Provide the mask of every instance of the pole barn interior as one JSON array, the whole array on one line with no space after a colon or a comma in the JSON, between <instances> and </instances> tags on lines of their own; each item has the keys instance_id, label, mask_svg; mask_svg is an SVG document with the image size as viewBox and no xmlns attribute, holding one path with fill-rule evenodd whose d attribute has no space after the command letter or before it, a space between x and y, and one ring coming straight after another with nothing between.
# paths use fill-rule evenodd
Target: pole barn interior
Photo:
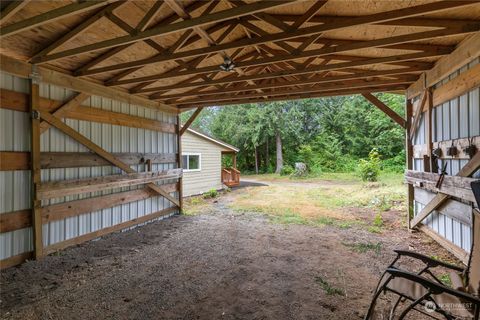
<instances>
[{"instance_id":1,"label":"pole barn interior","mask_svg":"<svg viewBox=\"0 0 480 320\"><path fill-rule=\"evenodd\" d=\"M474 200L469 183L479 177L480 153L470 150L480 150L480 3L476 1L392 0L330 1L178 1L2 1L0 24L0 233L0 267L7 268L33 258L37 259L67 247L181 212L182 204L181 135L204 107L342 95L361 94L405 130L407 159L405 179L408 184L408 227L421 229L465 262L471 243L471 213ZM371 93L392 92L406 95L405 118L400 116ZM195 108L197 112L180 128L179 113ZM441 175L444 180L441 186L435 186Z\"/></svg>"}]
</instances>

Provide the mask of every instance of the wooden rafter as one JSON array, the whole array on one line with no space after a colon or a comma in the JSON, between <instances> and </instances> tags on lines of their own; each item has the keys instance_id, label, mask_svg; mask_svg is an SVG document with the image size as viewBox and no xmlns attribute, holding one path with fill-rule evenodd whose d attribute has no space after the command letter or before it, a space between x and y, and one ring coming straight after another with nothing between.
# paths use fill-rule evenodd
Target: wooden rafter
<instances>
[{"instance_id":1,"label":"wooden rafter","mask_svg":"<svg viewBox=\"0 0 480 320\"><path fill-rule=\"evenodd\" d=\"M286 0L284 1L265 1L257 2L244 6L230 9L195 18L190 20L186 20L169 25L159 26L133 35L129 35L99 42L89 45L63 51L46 56L32 61L35 63L42 63L80 54L111 48L149 39L157 36L169 34L192 28L206 25L211 23L224 21L255 13L255 12L262 11L267 9L286 5L292 2L292 0Z\"/></svg>"},{"instance_id":2,"label":"wooden rafter","mask_svg":"<svg viewBox=\"0 0 480 320\"><path fill-rule=\"evenodd\" d=\"M149 58L109 67L99 68L95 71L91 70L89 74L118 70L139 66L180 59L215 53L227 50L273 42L313 35L329 31L337 30L356 26L364 24L368 24L405 18L438 11L474 3L474 1L458 1L454 2L438 2L375 14L353 18L349 21L332 24L307 27L291 31L277 33L251 39L246 38L244 39L207 48L202 48L179 52L175 54L165 55L158 57ZM56 54L57 58L65 57L89 51L94 45L70 50L70 54L67 52L61 52ZM459 31L459 33L478 31L478 25L473 24L465 27L471 31ZM98 45L94 48L108 46L108 42L103 45ZM457 29L454 28L444 32L447 34ZM193 20L184 21L182 22L189 22ZM229 9L234 10L239 8Z\"/></svg>"},{"instance_id":3,"label":"wooden rafter","mask_svg":"<svg viewBox=\"0 0 480 320\"><path fill-rule=\"evenodd\" d=\"M3 37L13 35L17 33L31 29L42 25L48 23L90 10L103 6L114 1L102 0L91 0L67 5L30 18L5 26L0 29L0 35L3 39Z\"/></svg>"},{"instance_id":4,"label":"wooden rafter","mask_svg":"<svg viewBox=\"0 0 480 320\"><path fill-rule=\"evenodd\" d=\"M25 0L23 1L11 1L0 13L0 24L3 24L15 14L23 8L30 1Z\"/></svg>"},{"instance_id":5,"label":"wooden rafter","mask_svg":"<svg viewBox=\"0 0 480 320\"><path fill-rule=\"evenodd\" d=\"M421 32L398 36L366 41L348 41L335 46L330 46L319 49L308 50L294 54L277 54L269 58L257 59L236 64L240 68L270 64L278 62L314 57L323 57L359 49L378 47L389 49L411 50L428 49L424 51L430 53L452 51L449 47L435 46L430 47L414 45L409 46L408 42L424 40L440 37L447 35L460 34L478 31L480 28L479 24L470 24L453 29L445 29ZM202 73L219 72L218 66L207 66L207 67L191 69L183 72L161 74L114 82L115 85L144 81L152 79L163 79ZM81 74L84 75L91 75L111 71L129 68L133 65L145 65L158 62L159 58L149 58L142 61L124 63L90 70ZM191 55L187 51L178 53L179 58L187 58ZM161 56L162 61L170 60L170 57ZM332 44L336 44L335 39L328 39ZM197 53L197 49L189 51Z\"/></svg>"},{"instance_id":6,"label":"wooden rafter","mask_svg":"<svg viewBox=\"0 0 480 320\"><path fill-rule=\"evenodd\" d=\"M393 62L397 63L403 61L410 61L416 59L421 59L427 57L431 57L448 54L448 52L441 53L418 53L398 55L387 57L364 59L353 61L343 62L332 64L313 66L307 69L291 70L283 70L279 72L273 72L262 74L257 74L240 77L226 77L216 80L212 80L208 82L199 82L188 84L150 87L137 91L140 92L153 92L165 90L170 90L189 87L200 87L226 83L239 82L250 80L255 80L272 78L289 75L299 75L325 71L339 70L353 67L364 66L382 63L389 63Z\"/></svg>"}]
</instances>

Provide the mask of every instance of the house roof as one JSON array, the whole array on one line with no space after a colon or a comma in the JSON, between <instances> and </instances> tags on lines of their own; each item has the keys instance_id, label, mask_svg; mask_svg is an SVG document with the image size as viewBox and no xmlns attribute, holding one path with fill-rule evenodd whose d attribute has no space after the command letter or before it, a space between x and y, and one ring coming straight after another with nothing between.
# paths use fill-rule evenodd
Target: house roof
<instances>
[{"instance_id":1,"label":"house roof","mask_svg":"<svg viewBox=\"0 0 480 320\"><path fill-rule=\"evenodd\" d=\"M205 134L189 128L187 130L188 132L193 134L204 139L222 146L230 150L235 152L239 152L239 149L225 142L207 135Z\"/></svg>"},{"instance_id":2,"label":"house roof","mask_svg":"<svg viewBox=\"0 0 480 320\"><path fill-rule=\"evenodd\" d=\"M452 52L458 44L479 30L480 1L389 0L269 1L201 1L185 0L99 1L2 1L1 63L17 72L24 65L14 61L34 63L44 82L63 85L77 83L76 88L137 101L144 105L185 111L194 107L211 106L388 91L401 92L420 78L420 74L434 67L435 63Z\"/></svg>"}]
</instances>

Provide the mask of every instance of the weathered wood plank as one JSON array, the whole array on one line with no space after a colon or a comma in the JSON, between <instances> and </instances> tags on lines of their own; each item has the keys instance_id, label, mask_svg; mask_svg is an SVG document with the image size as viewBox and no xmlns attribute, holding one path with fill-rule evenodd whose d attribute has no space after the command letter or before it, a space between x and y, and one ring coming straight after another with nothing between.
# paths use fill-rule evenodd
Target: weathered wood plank
<instances>
[{"instance_id":1,"label":"weathered wood plank","mask_svg":"<svg viewBox=\"0 0 480 320\"><path fill-rule=\"evenodd\" d=\"M66 102L57 109L54 111L53 116L54 115L61 118L67 117L68 113L73 111L80 106L83 101L87 99L90 95L83 93L78 93L72 98ZM47 122L44 121L40 123L40 133L42 133L46 131L50 126Z\"/></svg>"},{"instance_id":2,"label":"weathered wood plank","mask_svg":"<svg viewBox=\"0 0 480 320\"><path fill-rule=\"evenodd\" d=\"M443 194L439 193L431 200L411 222L410 226L412 228L416 226L426 218L432 211L436 209L448 199L448 195ZM463 167L457 175L461 177L467 177L474 173L480 166L480 152L477 152L475 156Z\"/></svg>"},{"instance_id":3,"label":"weathered wood plank","mask_svg":"<svg viewBox=\"0 0 480 320\"><path fill-rule=\"evenodd\" d=\"M0 233L8 232L32 226L32 212L29 208L24 210L22 210L6 213L0 214Z\"/></svg>"},{"instance_id":4,"label":"weathered wood plank","mask_svg":"<svg viewBox=\"0 0 480 320\"><path fill-rule=\"evenodd\" d=\"M475 202L475 198L471 189L470 183L477 180L477 179L456 176L450 176L446 175L440 188L436 188L436 183L440 177L440 174L429 172L423 172L410 170L406 170L405 179L407 183L411 184L415 187L424 189L438 193L442 193L467 201Z\"/></svg>"},{"instance_id":5,"label":"weathered wood plank","mask_svg":"<svg viewBox=\"0 0 480 320\"><path fill-rule=\"evenodd\" d=\"M200 108L197 108L187 121L181 128L179 134L180 136L184 134L184 133L189 127L197 117L203 109L203 107L198 107Z\"/></svg>"},{"instance_id":6,"label":"weathered wood plank","mask_svg":"<svg viewBox=\"0 0 480 320\"><path fill-rule=\"evenodd\" d=\"M78 200L46 206L42 208L42 219L43 223L64 219L86 213L100 210L140 200L147 199L154 196L158 196L156 192L148 188L144 188L140 189L96 197ZM174 192L178 190L178 184L175 183L167 184L161 186L167 192Z\"/></svg>"},{"instance_id":7,"label":"weathered wood plank","mask_svg":"<svg viewBox=\"0 0 480 320\"><path fill-rule=\"evenodd\" d=\"M34 255L32 251L23 253L4 259L0 260L0 268L1 270L9 268L19 264L25 261L25 260L33 258Z\"/></svg>"},{"instance_id":8,"label":"weathered wood plank","mask_svg":"<svg viewBox=\"0 0 480 320\"><path fill-rule=\"evenodd\" d=\"M154 172L138 172L119 175L113 175L84 179L66 180L51 182L45 182L37 189L37 197L40 199L47 199L83 193L99 191L108 189L124 187L150 183L157 181L172 179L178 179L182 173L182 169L171 169L169 170Z\"/></svg>"},{"instance_id":9,"label":"weathered wood plank","mask_svg":"<svg viewBox=\"0 0 480 320\"><path fill-rule=\"evenodd\" d=\"M75 245L91 240L95 239L107 234L124 229L134 226L138 224L146 222L172 213L178 209L175 207L171 207L160 211L118 224L105 228L74 238L48 246L45 249L46 254L50 254L57 251L73 245Z\"/></svg>"}]
</instances>

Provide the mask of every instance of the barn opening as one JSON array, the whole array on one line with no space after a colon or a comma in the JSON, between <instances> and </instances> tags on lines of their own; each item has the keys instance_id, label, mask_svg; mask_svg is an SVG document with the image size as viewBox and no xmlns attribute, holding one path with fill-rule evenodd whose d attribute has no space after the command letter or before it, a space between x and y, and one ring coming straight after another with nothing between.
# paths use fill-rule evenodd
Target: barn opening
<instances>
[{"instance_id":1,"label":"barn opening","mask_svg":"<svg viewBox=\"0 0 480 320\"><path fill-rule=\"evenodd\" d=\"M165 218L182 212L182 153L181 136L204 107L342 95L360 94L405 130L408 192L408 227L422 230L463 261L467 259L471 241L471 215L474 199L469 183L477 178L480 162L480 118L479 86L480 82L480 4L476 1L341 1L164 1L41 1L1 1L0 187L0 266L6 268L17 265L28 259L38 259L68 247L153 220ZM406 95L406 119L399 116L372 93L391 92ZM197 108L192 118L181 126L179 113ZM444 181L439 189L437 184L441 177Z\"/></svg>"}]
</instances>

